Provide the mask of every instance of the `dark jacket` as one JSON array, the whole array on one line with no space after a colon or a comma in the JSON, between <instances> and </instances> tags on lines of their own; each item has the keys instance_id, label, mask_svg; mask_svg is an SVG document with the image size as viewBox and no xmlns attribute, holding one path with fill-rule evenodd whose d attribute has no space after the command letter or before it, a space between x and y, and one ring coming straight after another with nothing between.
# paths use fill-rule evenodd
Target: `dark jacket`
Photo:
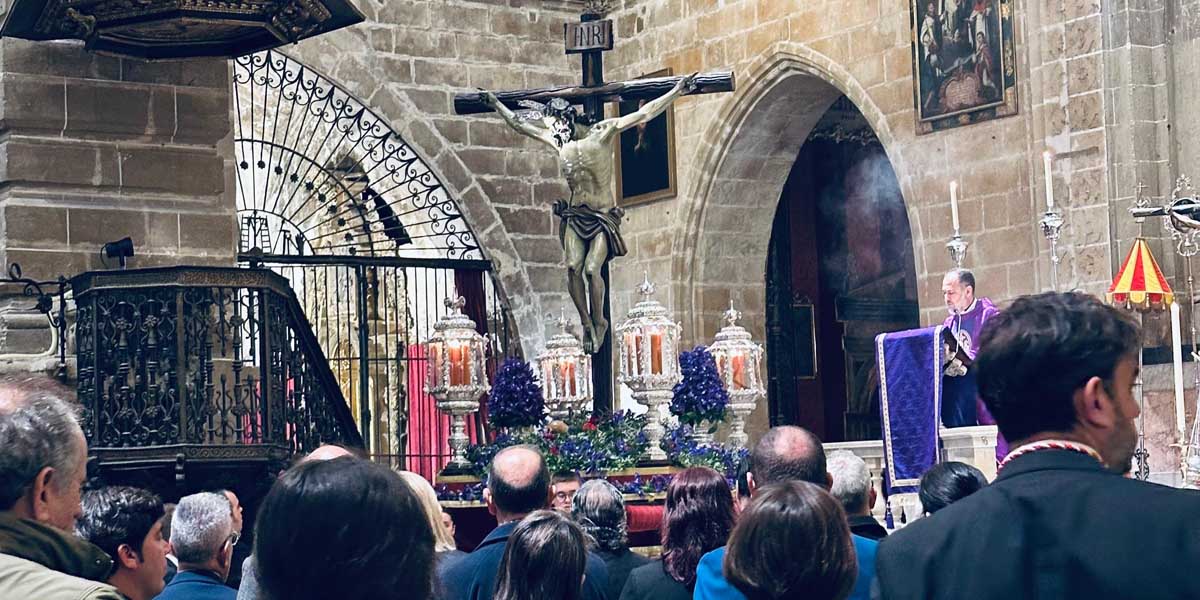
<instances>
[{"instance_id":1,"label":"dark jacket","mask_svg":"<svg viewBox=\"0 0 1200 600\"><path fill-rule=\"evenodd\" d=\"M443 592L441 596L444 600L492 600L499 568L508 539L518 522L514 521L499 526L488 535L473 552L460 560L448 564L446 569L437 569ZM584 600L606 600L607 570L602 559L589 551L583 593Z\"/></svg>"},{"instance_id":2,"label":"dark jacket","mask_svg":"<svg viewBox=\"0 0 1200 600\"><path fill-rule=\"evenodd\" d=\"M237 591L227 586L215 575L206 571L180 571L154 600L237 600Z\"/></svg>"},{"instance_id":3,"label":"dark jacket","mask_svg":"<svg viewBox=\"0 0 1200 600\"><path fill-rule=\"evenodd\" d=\"M694 592L694 600L745 600L745 596L723 577L723 562L727 547L722 547L703 555L697 569L697 580ZM868 600L875 569L877 542L852 534L852 540L856 554L857 568L857 579L847 600Z\"/></svg>"},{"instance_id":4,"label":"dark jacket","mask_svg":"<svg viewBox=\"0 0 1200 600\"><path fill-rule=\"evenodd\" d=\"M610 600L657 600L692 600L693 594L691 589L670 577L666 572L661 561L655 561L631 571L620 596Z\"/></svg>"},{"instance_id":5,"label":"dark jacket","mask_svg":"<svg viewBox=\"0 0 1200 600\"><path fill-rule=\"evenodd\" d=\"M876 596L887 600L971 598L975 600L1048 599L1121 599L1200 598L1200 581L1193 570L1200 561L1200 492L1181 490L1130 479L1106 471L1093 457L1070 451L1044 450L1017 457L1004 467L993 484L925 518L919 519L881 542L878 554Z\"/></svg>"},{"instance_id":6,"label":"dark jacket","mask_svg":"<svg viewBox=\"0 0 1200 600\"><path fill-rule=\"evenodd\" d=\"M608 574L607 597L611 600L616 600L621 597L621 592L631 571L650 562L650 559L632 552L627 547L618 552L613 552L605 550L597 550L596 554L604 561Z\"/></svg>"},{"instance_id":7,"label":"dark jacket","mask_svg":"<svg viewBox=\"0 0 1200 600\"><path fill-rule=\"evenodd\" d=\"M888 536L888 532L873 516L860 515L848 516L848 522L851 533L865 538L878 541Z\"/></svg>"},{"instance_id":8,"label":"dark jacket","mask_svg":"<svg viewBox=\"0 0 1200 600\"><path fill-rule=\"evenodd\" d=\"M50 600L119 600L123 598L116 589L104 583L111 571L112 561L102 550L91 544L46 525L30 520L19 518L6 511L0 513L0 598Z\"/></svg>"}]
</instances>

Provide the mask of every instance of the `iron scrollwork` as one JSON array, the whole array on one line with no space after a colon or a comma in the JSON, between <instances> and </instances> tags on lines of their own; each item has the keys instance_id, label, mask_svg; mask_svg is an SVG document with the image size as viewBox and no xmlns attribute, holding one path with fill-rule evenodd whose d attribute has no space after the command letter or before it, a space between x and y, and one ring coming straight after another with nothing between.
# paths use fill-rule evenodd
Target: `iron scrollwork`
<instances>
[{"instance_id":1,"label":"iron scrollwork","mask_svg":"<svg viewBox=\"0 0 1200 600\"><path fill-rule=\"evenodd\" d=\"M203 277L180 276L191 269L180 267L152 271L161 276L160 284L146 283L143 273L112 273L89 279L91 274L80 275L76 289L80 400L86 408L85 432L90 446L103 449L157 446L272 446L284 448L289 453L306 453L326 442L362 444L340 390L296 300L279 277L263 271L262 276L281 280L274 286L237 285L247 272L239 269L206 269Z\"/></svg>"},{"instance_id":2,"label":"iron scrollwork","mask_svg":"<svg viewBox=\"0 0 1200 600\"><path fill-rule=\"evenodd\" d=\"M19 263L10 263L5 278L0 278L0 283L21 286L22 295L35 300L32 309L45 315L48 323L58 338L56 376L61 380L65 380L67 375L66 364L66 321L66 294L70 287L68 280L62 276L53 281L41 281L25 277Z\"/></svg>"},{"instance_id":3,"label":"iron scrollwork","mask_svg":"<svg viewBox=\"0 0 1200 600\"><path fill-rule=\"evenodd\" d=\"M235 102L238 116L236 138L239 219L242 229L240 252L273 255L317 254L321 255L482 259L480 248L453 198L438 177L412 147L380 117L344 89L316 71L278 52L266 51L234 59Z\"/></svg>"}]
</instances>

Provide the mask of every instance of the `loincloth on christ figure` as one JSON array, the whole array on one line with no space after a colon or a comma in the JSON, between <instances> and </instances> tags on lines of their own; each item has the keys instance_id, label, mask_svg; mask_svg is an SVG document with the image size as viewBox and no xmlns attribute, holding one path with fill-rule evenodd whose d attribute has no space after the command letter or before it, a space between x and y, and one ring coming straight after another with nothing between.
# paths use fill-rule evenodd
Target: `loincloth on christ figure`
<instances>
[{"instance_id":1,"label":"loincloth on christ figure","mask_svg":"<svg viewBox=\"0 0 1200 600\"><path fill-rule=\"evenodd\" d=\"M554 201L553 212L560 220L559 238L562 244L567 226L583 240L589 242L599 235L603 235L608 243L608 259L627 255L627 248L619 229L624 212L622 208L616 207L603 211L598 211L585 204L572 206L564 199Z\"/></svg>"}]
</instances>

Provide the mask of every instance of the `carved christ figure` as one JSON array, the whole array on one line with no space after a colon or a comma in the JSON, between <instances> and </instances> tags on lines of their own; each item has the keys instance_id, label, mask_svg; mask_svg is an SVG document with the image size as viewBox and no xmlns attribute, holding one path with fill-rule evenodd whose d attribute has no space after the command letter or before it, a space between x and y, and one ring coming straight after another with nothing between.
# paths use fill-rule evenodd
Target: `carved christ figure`
<instances>
[{"instance_id":1,"label":"carved christ figure","mask_svg":"<svg viewBox=\"0 0 1200 600\"><path fill-rule=\"evenodd\" d=\"M568 289L583 325L585 351L592 353L597 352L608 334L609 324L602 313L606 290L601 269L607 261L626 254L627 249L619 230L623 212L617 205L614 184L615 143L621 132L651 120L660 114L678 97L695 89L695 73L679 80L671 91L647 103L639 110L626 116L602 120L590 126L577 122L575 109L565 100L557 97L544 106L529 101L522 104L536 108L533 120L519 115L500 102L493 93L480 89L483 102L498 113L512 129L554 148L571 193L569 200L555 200L553 210L560 220L560 240L564 250L568 272Z\"/></svg>"}]
</instances>

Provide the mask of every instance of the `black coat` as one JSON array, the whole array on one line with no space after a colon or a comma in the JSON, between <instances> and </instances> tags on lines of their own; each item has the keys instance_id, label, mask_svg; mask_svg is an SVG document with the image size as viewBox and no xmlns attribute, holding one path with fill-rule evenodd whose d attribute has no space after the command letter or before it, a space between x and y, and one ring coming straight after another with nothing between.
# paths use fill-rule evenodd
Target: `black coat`
<instances>
[{"instance_id":1,"label":"black coat","mask_svg":"<svg viewBox=\"0 0 1200 600\"><path fill-rule=\"evenodd\" d=\"M926 600L970 598L974 600L1121 599L1200 598L1200 579L1193 570L1200 564L1200 492L1181 490L1130 479L1108 472L1089 456L1071 451L1045 450L1018 457L1007 465L993 484L927 517L917 520L879 543L875 597L887 600Z\"/></svg>"},{"instance_id":2,"label":"black coat","mask_svg":"<svg viewBox=\"0 0 1200 600\"><path fill-rule=\"evenodd\" d=\"M441 597L445 600L492 600L494 593L499 569L508 540L518 522L514 521L499 526L488 535L475 550L459 560L448 562L444 568L438 567L438 575L441 582ZM582 595L583 600L605 600L608 578L606 565L596 554L588 552Z\"/></svg>"},{"instance_id":3,"label":"black coat","mask_svg":"<svg viewBox=\"0 0 1200 600\"><path fill-rule=\"evenodd\" d=\"M693 591L666 574L661 561L655 561L631 571L621 594L618 600L693 600Z\"/></svg>"},{"instance_id":4,"label":"black coat","mask_svg":"<svg viewBox=\"0 0 1200 600\"><path fill-rule=\"evenodd\" d=\"M867 515L854 515L848 517L849 526L851 533L865 538L878 541L888 536L888 532L874 517Z\"/></svg>"},{"instance_id":5,"label":"black coat","mask_svg":"<svg viewBox=\"0 0 1200 600\"><path fill-rule=\"evenodd\" d=\"M618 600L631 571L636 568L651 562L651 560L639 554L631 552L628 548L624 548L619 552L612 552L604 550L597 550L596 554L601 558L607 567L608 575L607 595L610 600Z\"/></svg>"}]
</instances>

